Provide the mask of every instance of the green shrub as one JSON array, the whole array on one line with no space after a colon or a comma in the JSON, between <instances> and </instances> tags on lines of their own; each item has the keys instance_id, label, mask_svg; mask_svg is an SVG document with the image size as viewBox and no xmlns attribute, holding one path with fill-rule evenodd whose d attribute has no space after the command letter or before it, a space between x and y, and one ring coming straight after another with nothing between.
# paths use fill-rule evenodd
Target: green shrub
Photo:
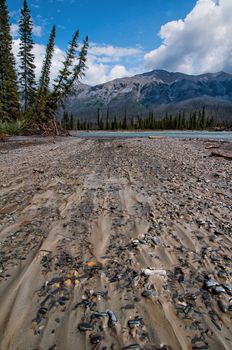
<instances>
[{"instance_id":1,"label":"green shrub","mask_svg":"<svg viewBox=\"0 0 232 350\"><path fill-rule=\"evenodd\" d=\"M11 122L3 121L5 122L0 121L0 134L5 135L17 135L21 133L26 128L28 124L27 121L23 120L20 120L16 121L9 121Z\"/></svg>"}]
</instances>

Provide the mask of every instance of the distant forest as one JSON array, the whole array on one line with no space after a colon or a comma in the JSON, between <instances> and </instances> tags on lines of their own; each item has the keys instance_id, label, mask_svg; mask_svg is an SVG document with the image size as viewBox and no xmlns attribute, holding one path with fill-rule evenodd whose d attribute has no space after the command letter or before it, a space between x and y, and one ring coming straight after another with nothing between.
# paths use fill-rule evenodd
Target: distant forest
<instances>
[{"instance_id":1,"label":"distant forest","mask_svg":"<svg viewBox=\"0 0 232 350\"><path fill-rule=\"evenodd\" d=\"M61 123L62 127L67 130L110 130L114 131L119 130L193 130L216 129L216 128L223 129L232 129L232 122L217 122L212 116L208 116L204 107L198 111L193 111L190 115L186 116L185 112L180 112L175 115L167 113L165 116L157 118L153 112L150 112L147 117L142 117L138 115L137 117L131 117L127 115L127 111L125 111L123 118L119 119L115 115L112 119L108 108L106 117L102 118L100 109L97 110L96 121L80 120L75 118L73 114L66 111L64 111Z\"/></svg>"}]
</instances>

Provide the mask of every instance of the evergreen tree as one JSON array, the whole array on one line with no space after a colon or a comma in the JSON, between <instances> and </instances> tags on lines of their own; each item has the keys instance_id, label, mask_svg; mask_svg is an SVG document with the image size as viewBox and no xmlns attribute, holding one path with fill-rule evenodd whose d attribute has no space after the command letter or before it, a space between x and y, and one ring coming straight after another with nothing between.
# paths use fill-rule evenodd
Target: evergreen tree
<instances>
[{"instance_id":1,"label":"evergreen tree","mask_svg":"<svg viewBox=\"0 0 232 350\"><path fill-rule=\"evenodd\" d=\"M109 105L107 108L106 121L106 130L109 130Z\"/></svg>"},{"instance_id":2,"label":"evergreen tree","mask_svg":"<svg viewBox=\"0 0 232 350\"><path fill-rule=\"evenodd\" d=\"M215 125L214 118L213 115L210 119L209 125L210 127L214 127Z\"/></svg>"},{"instance_id":3,"label":"evergreen tree","mask_svg":"<svg viewBox=\"0 0 232 350\"><path fill-rule=\"evenodd\" d=\"M34 44L32 38L33 25L31 17L29 8L26 0L24 0L23 7L21 11L21 17L19 23L20 44L19 46L20 68L19 77L20 75L20 82L22 90L21 91L24 111L27 112L29 108L33 104L35 97L35 66L34 62L35 58L32 52L33 46Z\"/></svg>"},{"instance_id":4,"label":"evergreen tree","mask_svg":"<svg viewBox=\"0 0 232 350\"><path fill-rule=\"evenodd\" d=\"M70 120L70 130L73 130L74 128L74 118L72 113L71 111Z\"/></svg>"},{"instance_id":5,"label":"evergreen tree","mask_svg":"<svg viewBox=\"0 0 232 350\"><path fill-rule=\"evenodd\" d=\"M127 129L127 109L125 108L124 116L122 126L123 129Z\"/></svg>"},{"instance_id":6,"label":"evergreen tree","mask_svg":"<svg viewBox=\"0 0 232 350\"><path fill-rule=\"evenodd\" d=\"M75 88L73 91L73 84L77 81L84 77L86 68L87 54L89 45L88 41L88 37L85 37L87 38L83 41L83 45L79 53L78 59L78 63L75 65L70 78L65 85L63 89L62 94L60 94L59 98L57 101L57 103L61 101L69 95L71 94L75 94Z\"/></svg>"},{"instance_id":7,"label":"evergreen tree","mask_svg":"<svg viewBox=\"0 0 232 350\"><path fill-rule=\"evenodd\" d=\"M169 118L168 127L169 129L173 129L173 118L171 114L170 114Z\"/></svg>"},{"instance_id":8,"label":"evergreen tree","mask_svg":"<svg viewBox=\"0 0 232 350\"><path fill-rule=\"evenodd\" d=\"M50 74L51 67L55 44L56 28L57 27L53 26L49 39L48 44L46 49L46 53L42 68L36 100L35 112L38 119L46 120L46 106L49 92Z\"/></svg>"},{"instance_id":9,"label":"evergreen tree","mask_svg":"<svg viewBox=\"0 0 232 350\"><path fill-rule=\"evenodd\" d=\"M197 123L197 127L196 125L197 129L201 128L202 118L202 114L200 110L198 112Z\"/></svg>"},{"instance_id":10,"label":"evergreen tree","mask_svg":"<svg viewBox=\"0 0 232 350\"><path fill-rule=\"evenodd\" d=\"M113 130L117 130L118 128L118 124L116 115L115 114L114 119L112 123L112 128Z\"/></svg>"},{"instance_id":11,"label":"evergreen tree","mask_svg":"<svg viewBox=\"0 0 232 350\"><path fill-rule=\"evenodd\" d=\"M78 30L74 36L69 48L66 58L63 64L63 68L60 72L58 79L56 80L55 89L49 96L47 100L46 112L48 117L52 116L58 107L59 105L63 105L65 99L72 94L76 94L76 90L74 87L74 83L80 80L85 74L86 65L88 48L89 46L88 41L88 37L83 41L83 45L79 53L78 58L77 55L77 41L79 34ZM70 69L73 63L75 58L77 58L77 65L76 63L70 72Z\"/></svg>"},{"instance_id":12,"label":"evergreen tree","mask_svg":"<svg viewBox=\"0 0 232 350\"><path fill-rule=\"evenodd\" d=\"M98 108L97 111L97 127L99 130L100 126L100 121L101 117L100 108Z\"/></svg>"},{"instance_id":13,"label":"evergreen tree","mask_svg":"<svg viewBox=\"0 0 232 350\"><path fill-rule=\"evenodd\" d=\"M64 129L68 129L69 127L69 119L68 112L66 111L64 111L63 116L61 123L61 124Z\"/></svg>"},{"instance_id":14,"label":"evergreen tree","mask_svg":"<svg viewBox=\"0 0 232 350\"><path fill-rule=\"evenodd\" d=\"M132 116L130 120L131 129L134 129L134 118Z\"/></svg>"},{"instance_id":15,"label":"evergreen tree","mask_svg":"<svg viewBox=\"0 0 232 350\"><path fill-rule=\"evenodd\" d=\"M51 102L56 103L63 91L66 87L66 85L69 81L70 78L72 74L72 66L77 53L78 45L77 41L79 37L79 31L76 31L74 34L71 42L68 49L65 60L63 63L63 68L59 71L59 75L55 81L54 88L54 90L51 97Z\"/></svg>"},{"instance_id":16,"label":"evergreen tree","mask_svg":"<svg viewBox=\"0 0 232 350\"><path fill-rule=\"evenodd\" d=\"M12 51L12 38L10 32L10 27L8 9L7 10L6 0L0 0L0 118L4 120L16 120L19 116L19 98L17 82L15 66L15 60Z\"/></svg>"},{"instance_id":17,"label":"evergreen tree","mask_svg":"<svg viewBox=\"0 0 232 350\"><path fill-rule=\"evenodd\" d=\"M185 112L183 112L181 120L181 129L185 129L186 127L186 121Z\"/></svg>"},{"instance_id":18,"label":"evergreen tree","mask_svg":"<svg viewBox=\"0 0 232 350\"><path fill-rule=\"evenodd\" d=\"M104 123L102 118L100 118L99 129L102 130L104 129Z\"/></svg>"},{"instance_id":19,"label":"evergreen tree","mask_svg":"<svg viewBox=\"0 0 232 350\"><path fill-rule=\"evenodd\" d=\"M194 111L192 117L192 124L191 128L193 129L197 129L198 125L197 124L197 116L196 111Z\"/></svg>"},{"instance_id":20,"label":"evergreen tree","mask_svg":"<svg viewBox=\"0 0 232 350\"><path fill-rule=\"evenodd\" d=\"M204 129L206 125L206 120L205 107L203 107L201 117L201 128Z\"/></svg>"}]
</instances>

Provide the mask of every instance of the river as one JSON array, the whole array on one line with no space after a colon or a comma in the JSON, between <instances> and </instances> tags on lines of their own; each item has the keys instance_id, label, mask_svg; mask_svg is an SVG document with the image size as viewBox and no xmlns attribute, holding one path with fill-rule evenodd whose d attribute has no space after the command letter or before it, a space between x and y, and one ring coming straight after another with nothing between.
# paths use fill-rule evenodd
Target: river
<instances>
[{"instance_id":1,"label":"river","mask_svg":"<svg viewBox=\"0 0 232 350\"><path fill-rule=\"evenodd\" d=\"M109 131L73 131L71 135L76 137L91 138L136 138L153 136L162 137L182 138L201 139L227 140L232 141L232 132L228 132L224 131L223 132L195 131L146 131L142 132L138 131L133 132L125 131L119 131L115 132Z\"/></svg>"}]
</instances>

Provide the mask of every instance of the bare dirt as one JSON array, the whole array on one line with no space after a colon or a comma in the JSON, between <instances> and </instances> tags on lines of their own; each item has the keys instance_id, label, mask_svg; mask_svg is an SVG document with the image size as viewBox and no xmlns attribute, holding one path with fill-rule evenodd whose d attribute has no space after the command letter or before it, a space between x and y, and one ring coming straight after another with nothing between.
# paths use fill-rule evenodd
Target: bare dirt
<instances>
[{"instance_id":1,"label":"bare dirt","mask_svg":"<svg viewBox=\"0 0 232 350\"><path fill-rule=\"evenodd\" d=\"M177 350L232 349L232 217L232 162L223 158L210 157L213 147L218 148L218 143L170 139L96 140L66 138L58 141L16 146L0 145L1 172L0 177L0 230L0 350L50 350L83 349L116 350L120 349Z\"/></svg>"}]
</instances>

